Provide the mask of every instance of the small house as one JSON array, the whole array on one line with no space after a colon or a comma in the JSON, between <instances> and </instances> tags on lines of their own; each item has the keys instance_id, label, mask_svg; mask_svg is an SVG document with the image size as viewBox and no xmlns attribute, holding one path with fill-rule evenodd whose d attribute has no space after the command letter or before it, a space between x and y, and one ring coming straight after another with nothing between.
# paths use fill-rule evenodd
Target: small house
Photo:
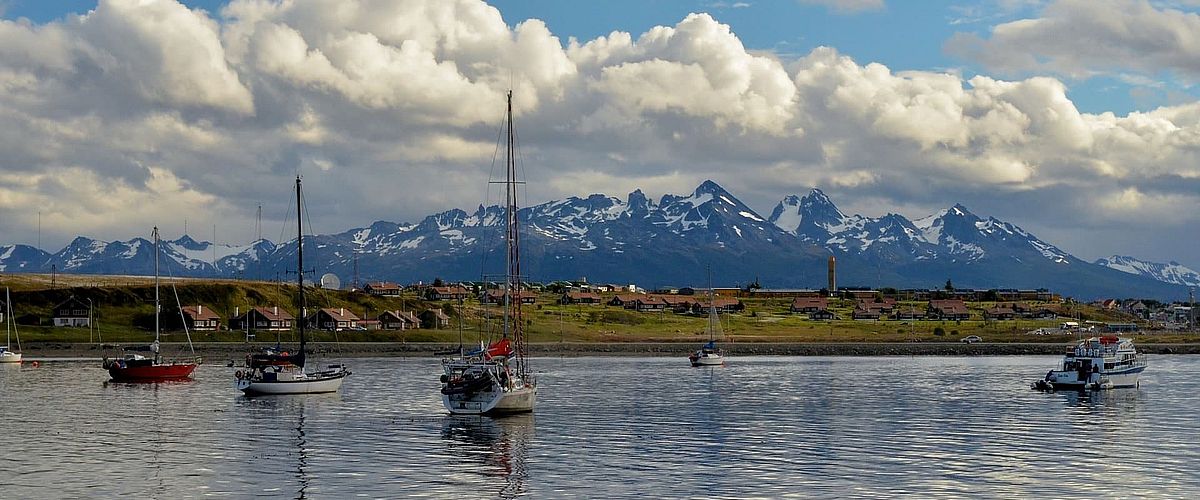
<instances>
[{"instance_id":1,"label":"small house","mask_svg":"<svg viewBox=\"0 0 1200 500\"><path fill-rule=\"evenodd\" d=\"M632 309L641 312L656 312L665 311L667 303L661 297L651 296L643 296L634 300Z\"/></svg>"},{"instance_id":2,"label":"small house","mask_svg":"<svg viewBox=\"0 0 1200 500\"><path fill-rule=\"evenodd\" d=\"M332 331L340 331L358 328L358 322L360 318L348 309L343 308L323 308L319 309L313 314L306 318L307 323L310 328Z\"/></svg>"},{"instance_id":3,"label":"small house","mask_svg":"<svg viewBox=\"0 0 1200 500\"><path fill-rule=\"evenodd\" d=\"M464 300L470 296L470 292L464 287L460 285L453 285L449 286L431 287L426 288L425 295L425 299L438 301L447 300Z\"/></svg>"},{"instance_id":4,"label":"small house","mask_svg":"<svg viewBox=\"0 0 1200 500\"><path fill-rule=\"evenodd\" d=\"M901 307L897 307L894 311L891 317L896 320L918 320L925 319L926 315L925 310L911 306L905 306Z\"/></svg>"},{"instance_id":5,"label":"small house","mask_svg":"<svg viewBox=\"0 0 1200 500\"><path fill-rule=\"evenodd\" d=\"M1012 320L1017 317L1017 313L1013 308L1002 305L998 305L998 306L984 310L984 316L985 320L999 321Z\"/></svg>"},{"instance_id":6,"label":"small house","mask_svg":"<svg viewBox=\"0 0 1200 500\"><path fill-rule=\"evenodd\" d=\"M809 320L832 320L836 318L836 315L832 312L827 309L823 308L808 313Z\"/></svg>"},{"instance_id":7,"label":"small house","mask_svg":"<svg viewBox=\"0 0 1200 500\"><path fill-rule=\"evenodd\" d=\"M249 309L244 313L240 314L238 308L235 308L234 317L230 319L230 330L236 330L251 331L255 330L264 331L287 331L293 328L294 317L285 310L276 306L256 307Z\"/></svg>"},{"instance_id":8,"label":"small house","mask_svg":"<svg viewBox=\"0 0 1200 500\"><path fill-rule=\"evenodd\" d=\"M888 315L892 313L895 307L896 301L894 298L884 298L875 300L869 299L861 300L857 303L857 307L865 310L877 312L880 317Z\"/></svg>"},{"instance_id":9,"label":"small house","mask_svg":"<svg viewBox=\"0 0 1200 500\"><path fill-rule=\"evenodd\" d=\"M209 307L200 304L181 307L187 328L193 331L217 331L220 326L220 317Z\"/></svg>"},{"instance_id":10,"label":"small house","mask_svg":"<svg viewBox=\"0 0 1200 500\"><path fill-rule=\"evenodd\" d=\"M421 321L412 312L406 311L385 311L377 317L381 330L404 330L421 328Z\"/></svg>"},{"instance_id":11,"label":"small house","mask_svg":"<svg viewBox=\"0 0 1200 500\"><path fill-rule=\"evenodd\" d=\"M646 296L642 294L618 294L608 301L608 305L630 309L634 308L634 302L639 299Z\"/></svg>"},{"instance_id":12,"label":"small house","mask_svg":"<svg viewBox=\"0 0 1200 500\"><path fill-rule=\"evenodd\" d=\"M439 309L430 309L420 313L419 317L421 321L421 328L428 328L439 329L449 327L451 318Z\"/></svg>"},{"instance_id":13,"label":"small house","mask_svg":"<svg viewBox=\"0 0 1200 500\"><path fill-rule=\"evenodd\" d=\"M852 319L856 320L871 321L878 321L882 316L881 312L877 309L871 309L860 307L856 307L852 313Z\"/></svg>"},{"instance_id":14,"label":"small house","mask_svg":"<svg viewBox=\"0 0 1200 500\"><path fill-rule=\"evenodd\" d=\"M970 315L966 305L962 300L954 299L947 299L943 300L931 300L927 308L926 316L937 319L955 321L968 320Z\"/></svg>"},{"instance_id":15,"label":"small house","mask_svg":"<svg viewBox=\"0 0 1200 500\"><path fill-rule=\"evenodd\" d=\"M565 305L573 304L594 305L600 304L601 300L600 296L594 293L588 292L567 292L562 295L559 300L559 303Z\"/></svg>"},{"instance_id":16,"label":"small house","mask_svg":"<svg viewBox=\"0 0 1200 500\"><path fill-rule=\"evenodd\" d=\"M385 282L371 282L364 285L363 290L367 293L376 296L399 296L401 292L401 288L398 284L384 281Z\"/></svg>"},{"instance_id":17,"label":"small house","mask_svg":"<svg viewBox=\"0 0 1200 500\"><path fill-rule=\"evenodd\" d=\"M692 312L693 307L700 302L698 300L689 296L682 296L676 295L674 296L665 296L660 298L666 303L665 308L673 312L683 314Z\"/></svg>"},{"instance_id":18,"label":"small house","mask_svg":"<svg viewBox=\"0 0 1200 500\"><path fill-rule=\"evenodd\" d=\"M798 297L793 300L790 310L794 313L813 313L828 308L828 300L823 297Z\"/></svg>"},{"instance_id":19,"label":"small house","mask_svg":"<svg viewBox=\"0 0 1200 500\"><path fill-rule=\"evenodd\" d=\"M57 305L53 308L52 317L53 325L57 327L86 327L90 326L91 310L90 304L72 295L65 301Z\"/></svg>"},{"instance_id":20,"label":"small house","mask_svg":"<svg viewBox=\"0 0 1200 500\"><path fill-rule=\"evenodd\" d=\"M505 295L504 291L499 289L488 290L481 299L484 304L503 304ZM534 304L536 301L536 293L522 290L514 295L511 300L518 300L523 304Z\"/></svg>"},{"instance_id":21,"label":"small house","mask_svg":"<svg viewBox=\"0 0 1200 500\"><path fill-rule=\"evenodd\" d=\"M744 306L739 299L731 297L714 297L711 303L712 307L721 313L730 313L743 310ZM691 313L698 315L708 314L710 303L707 299L693 302Z\"/></svg>"}]
</instances>

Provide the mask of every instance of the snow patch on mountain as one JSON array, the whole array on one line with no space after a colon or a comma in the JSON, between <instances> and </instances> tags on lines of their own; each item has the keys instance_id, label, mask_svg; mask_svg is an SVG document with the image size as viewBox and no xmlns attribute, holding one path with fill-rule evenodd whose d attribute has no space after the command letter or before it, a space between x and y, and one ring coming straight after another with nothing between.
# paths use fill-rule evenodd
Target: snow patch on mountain
<instances>
[{"instance_id":1,"label":"snow patch on mountain","mask_svg":"<svg viewBox=\"0 0 1200 500\"><path fill-rule=\"evenodd\" d=\"M1128 256L1114 255L1108 258L1098 259L1095 264L1111 268L1120 271L1131 274L1149 277L1163 282L1188 286L1200 286L1200 272L1173 261L1166 263L1160 263L1144 261Z\"/></svg>"}]
</instances>

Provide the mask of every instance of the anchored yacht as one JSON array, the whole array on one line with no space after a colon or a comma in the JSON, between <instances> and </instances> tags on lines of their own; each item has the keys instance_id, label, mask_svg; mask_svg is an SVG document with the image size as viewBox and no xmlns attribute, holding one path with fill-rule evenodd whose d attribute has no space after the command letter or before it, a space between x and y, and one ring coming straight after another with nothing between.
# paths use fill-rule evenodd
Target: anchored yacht
<instances>
[{"instance_id":1,"label":"anchored yacht","mask_svg":"<svg viewBox=\"0 0 1200 500\"><path fill-rule=\"evenodd\" d=\"M1060 366L1047 372L1043 379L1034 382L1033 388L1040 390L1056 390L1060 389L1093 390L1126 387L1137 387L1139 374L1146 368L1145 355L1136 351L1131 339L1118 337L1113 335L1106 335L1082 340L1074 346L1069 348Z\"/></svg>"}]
</instances>

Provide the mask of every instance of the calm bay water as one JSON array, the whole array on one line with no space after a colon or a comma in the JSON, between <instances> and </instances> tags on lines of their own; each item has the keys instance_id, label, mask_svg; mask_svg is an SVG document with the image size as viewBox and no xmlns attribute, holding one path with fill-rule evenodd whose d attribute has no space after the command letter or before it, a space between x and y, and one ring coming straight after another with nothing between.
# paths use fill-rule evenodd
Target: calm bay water
<instances>
[{"instance_id":1,"label":"calm bay water","mask_svg":"<svg viewBox=\"0 0 1200 500\"><path fill-rule=\"evenodd\" d=\"M0 431L6 435L0 460L0 498L116 497L185 498L202 496L303 498L486 497L856 497L898 496L1065 497L1194 496L1200 492L1199 356L1153 356L1139 389L1116 390L1091 396L1068 393L1042 394L1027 388L1057 361L1057 357L1023 357L733 358L726 368L696 369L675 358L545 358L532 361L541 387L536 414L496 419L450 417L443 411L437 391L438 361L431 359L348 359L354 373L339 395L244 398L232 388L232 369L214 364L201 366L192 382L153 384L108 384L98 362L48 362L37 368L0 366Z\"/></svg>"}]
</instances>

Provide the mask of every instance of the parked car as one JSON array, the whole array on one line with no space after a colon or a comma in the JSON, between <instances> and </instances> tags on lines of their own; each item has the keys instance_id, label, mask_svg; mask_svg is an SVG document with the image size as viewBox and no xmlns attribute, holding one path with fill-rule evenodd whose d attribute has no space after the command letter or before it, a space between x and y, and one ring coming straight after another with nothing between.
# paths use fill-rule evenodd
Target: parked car
<instances>
[{"instance_id":1,"label":"parked car","mask_svg":"<svg viewBox=\"0 0 1200 500\"><path fill-rule=\"evenodd\" d=\"M973 343L982 342L982 338L977 335L970 335L959 340L964 343L972 344Z\"/></svg>"}]
</instances>

